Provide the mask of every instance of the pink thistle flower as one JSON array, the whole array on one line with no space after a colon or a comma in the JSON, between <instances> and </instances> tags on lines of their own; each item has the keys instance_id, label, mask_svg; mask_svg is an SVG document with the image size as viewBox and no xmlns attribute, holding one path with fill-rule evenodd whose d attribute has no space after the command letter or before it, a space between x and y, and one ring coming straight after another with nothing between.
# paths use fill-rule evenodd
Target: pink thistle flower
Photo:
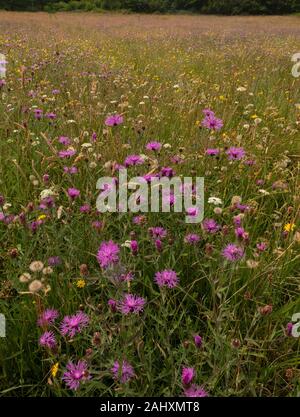
<instances>
[{"instance_id":1,"label":"pink thistle flower","mask_svg":"<svg viewBox=\"0 0 300 417\"><path fill-rule=\"evenodd\" d=\"M39 343L42 346L51 349L51 350L55 348L56 346L56 341L54 333L51 331L46 331L40 336Z\"/></svg>"},{"instance_id":2,"label":"pink thistle flower","mask_svg":"<svg viewBox=\"0 0 300 417\"><path fill-rule=\"evenodd\" d=\"M146 150L159 151L161 149L162 145L161 143L154 141L149 143L146 146Z\"/></svg>"},{"instance_id":3,"label":"pink thistle flower","mask_svg":"<svg viewBox=\"0 0 300 417\"><path fill-rule=\"evenodd\" d=\"M195 375L195 371L194 368L190 367L184 367L182 371L182 375L181 378L183 385L189 385L192 381Z\"/></svg>"},{"instance_id":4,"label":"pink thistle flower","mask_svg":"<svg viewBox=\"0 0 300 417\"><path fill-rule=\"evenodd\" d=\"M132 313L135 314L142 312L146 303L145 299L141 297L131 294L125 294L121 300L118 303L117 307L119 311L125 315Z\"/></svg>"},{"instance_id":5,"label":"pink thistle flower","mask_svg":"<svg viewBox=\"0 0 300 417\"><path fill-rule=\"evenodd\" d=\"M246 153L245 150L241 147L230 147L226 152L226 153L228 156L229 160L240 160L244 157Z\"/></svg>"},{"instance_id":6,"label":"pink thistle flower","mask_svg":"<svg viewBox=\"0 0 300 417\"><path fill-rule=\"evenodd\" d=\"M73 199L74 199L80 195L80 190L79 190L75 188L68 188L68 191L67 191L70 198Z\"/></svg>"},{"instance_id":7,"label":"pink thistle flower","mask_svg":"<svg viewBox=\"0 0 300 417\"><path fill-rule=\"evenodd\" d=\"M113 366L111 369L112 374L114 379L122 383L126 383L127 382L131 379L135 377L135 373L133 367L127 361L123 360L121 365L120 367L120 362L116 361L115 361Z\"/></svg>"},{"instance_id":8,"label":"pink thistle flower","mask_svg":"<svg viewBox=\"0 0 300 417\"><path fill-rule=\"evenodd\" d=\"M68 150L63 150L58 152L58 156L63 159L65 158L69 158L75 155L76 154L76 150L72 149L66 149Z\"/></svg>"},{"instance_id":9,"label":"pink thistle flower","mask_svg":"<svg viewBox=\"0 0 300 417\"><path fill-rule=\"evenodd\" d=\"M73 390L77 390L80 386L81 382L85 381L91 378L88 371L88 366L86 362L84 361L79 360L76 364L69 361L66 367L67 371L64 373L62 378L65 383L66 383L67 387Z\"/></svg>"},{"instance_id":10,"label":"pink thistle flower","mask_svg":"<svg viewBox=\"0 0 300 417\"><path fill-rule=\"evenodd\" d=\"M202 345L202 337L199 335L195 335L194 338L194 342L197 348L200 348Z\"/></svg>"},{"instance_id":11,"label":"pink thistle flower","mask_svg":"<svg viewBox=\"0 0 300 417\"><path fill-rule=\"evenodd\" d=\"M205 219L203 222L203 228L207 233L212 234L216 233L220 228L220 227L214 219Z\"/></svg>"},{"instance_id":12,"label":"pink thistle flower","mask_svg":"<svg viewBox=\"0 0 300 417\"><path fill-rule=\"evenodd\" d=\"M111 127L119 125L123 123L123 116L116 114L114 115L108 116L105 121L105 125Z\"/></svg>"},{"instance_id":13,"label":"pink thistle flower","mask_svg":"<svg viewBox=\"0 0 300 417\"><path fill-rule=\"evenodd\" d=\"M60 143L66 146L70 145L71 141L69 137L64 136L60 136L58 140Z\"/></svg>"},{"instance_id":14,"label":"pink thistle flower","mask_svg":"<svg viewBox=\"0 0 300 417\"><path fill-rule=\"evenodd\" d=\"M101 267L105 269L106 268L113 264L114 264L118 263L119 259L119 254L120 250L118 244L115 243L111 240L107 242L102 242L98 251L97 255L97 259Z\"/></svg>"},{"instance_id":15,"label":"pink thistle flower","mask_svg":"<svg viewBox=\"0 0 300 417\"><path fill-rule=\"evenodd\" d=\"M184 390L184 396L187 397L208 397L208 394L203 387L192 384L194 385L192 385Z\"/></svg>"},{"instance_id":16,"label":"pink thistle flower","mask_svg":"<svg viewBox=\"0 0 300 417\"><path fill-rule=\"evenodd\" d=\"M150 227L148 230L152 238L156 239L158 238L162 239L166 237L167 236L167 232L164 228L160 227Z\"/></svg>"},{"instance_id":17,"label":"pink thistle flower","mask_svg":"<svg viewBox=\"0 0 300 417\"><path fill-rule=\"evenodd\" d=\"M138 252L138 242L135 240L131 240L130 245L131 250L133 255L136 255Z\"/></svg>"},{"instance_id":18,"label":"pink thistle flower","mask_svg":"<svg viewBox=\"0 0 300 417\"><path fill-rule=\"evenodd\" d=\"M75 337L76 333L80 333L84 328L88 326L89 322L89 318L88 315L81 311L78 311L75 315L67 316L65 316L60 326L61 333L65 336L69 336L70 338Z\"/></svg>"},{"instance_id":19,"label":"pink thistle flower","mask_svg":"<svg viewBox=\"0 0 300 417\"><path fill-rule=\"evenodd\" d=\"M124 162L125 167L140 165L142 165L144 163L144 159L139 155L130 155L128 156L127 156Z\"/></svg>"},{"instance_id":20,"label":"pink thistle flower","mask_svg":"<svg viewBox=\"0 0 300 417\"><path fill-rule=\"evenodd\" d=\"M163 287L165 286L169 288L173 288L177 286L179 282L179 279L176 272L172 270L163 270L165 271L157 272L155 275L155 280L157 284L159 287Z\"/></svg>"},{"instance_id":21,"label":"pink thistle flower","mask_svg":"<svg viewBox=\"0 0 300 417\"><path fill-rule=\"evenodd\" d=\"M202 121L202 126L212 130L219 130L223 127L223 123L222 119L217 118L214 114L208 114Z\"/></svg>"},{"instance_id":22,"label":"pink thistle flower","mask_svg":"<svg viewBox=\"0 0 300 417\"><path fill-rule=\"evenodd\" d=\"M219 149L215 148L208 148L207 150L206 148L205 154L209 156L215 156L219 155L220 151Z\"/></svg>"},{"instance_id":23,"label":"pink thistle flower","mask_svg":"<svg viewBox=\"0 0 300 417\"><path fill-rule=\"evenodd\" d=\"M46 309L39 317L37 322L38 326L42 327L45 326L54 324L55 320L59 317L59 312L55 309Z\"/></svg>"},{"instance_id":24,"label":"pink thistle flower","mask_svg":"<svg viewBox=\"0 0 300 417\"><path fill-rule=\"evenodd\" d=\"M234 244L228 244L223 250L222 252L222 256L228 260L231 261L235 261L239 260L243 257L244 253L244 250L240 247Z\"/></svg>"},{"instance_id":25,"label":"pink thistle flower","mask_svg":"<svg viewBox=\"0 0 300 417\"><path fill-rule=\"evenodd\" d=\"M116 312L117 310L117 301L113 299L109 299L108 301L108 305L110 308L112 312Z\"/></svg>"},{"instance_id":26,"label":"pink thistle flower","mask_svg":"<svg viewBox=\"0 0 300 417\"><path fill-rule=\"evenodd\" d=\"M190 233L192 234L187 234L184 239L185 243L187 243L193 245L197 244L200 240L200 236L197 234Z\"/></svg>"}]
</instances>

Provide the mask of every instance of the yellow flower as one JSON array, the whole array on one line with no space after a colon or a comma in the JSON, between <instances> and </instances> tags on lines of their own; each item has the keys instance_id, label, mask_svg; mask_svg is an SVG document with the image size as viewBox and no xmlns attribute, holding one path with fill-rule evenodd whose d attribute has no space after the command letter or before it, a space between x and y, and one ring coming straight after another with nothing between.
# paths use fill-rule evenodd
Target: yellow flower
<instances>
[{"instance_id":1,"label":"yellow flower","mask_svg":"<svg viewBox=\"0 0 300 417\"><path fill-rule=\"evenodd\" d=\"M255 114L250 117L253 119L259 118L258 117L258 115Z\"/></svg>"},{"instance_id":2,"label":"yellow flower","mask_svg":"<svg viewBox=\"0 0 300 417\"><path fill-rule=\"evenodd\" d=\"M85 280L82 279L78 279L76 282L76 283L77 288L84 288L86 284Z\"/></svg>"},{"instance_id":3,"label":"yellow flower","mask_svg":"<svg viewBox=\"0 0 300 417\"><path fill-rule=\"evenodd\" d=\"M52 366L50 371L53 378L54 377L55 377L58 371L59 365L58 361L57 363L56 363Z\"/></svg>"},{"instance_id":4,"label":"yellow flower","mask_svg":"<svg viewBox=\"0 0 300 417\"><path fill-rule=\"evenodd\" d=\"M46 215L44 214L43 214L39 216L37 220L42 220L46 219Z\"/></svg>"},{"instance_id":5,"label":"yellow flower","mask_svg":"<svg viewBox=\"0 0 300 417\"><path fill-rule=\"evenodd\" d=\"M198 126L201 124L201 121L197 120L196 119L195 125Z\"/></svg>"},{"instance_id":6,"label":"yellow flower","mask_svg":"<svg viewBox=\"0 0 300 417\"><path fill-rule=\"evenodd\" d=\"M288 223L284 225L284 231L286 232L290 232L294 230L296 226L294 223Z\"/></svg>"}]
</instances>

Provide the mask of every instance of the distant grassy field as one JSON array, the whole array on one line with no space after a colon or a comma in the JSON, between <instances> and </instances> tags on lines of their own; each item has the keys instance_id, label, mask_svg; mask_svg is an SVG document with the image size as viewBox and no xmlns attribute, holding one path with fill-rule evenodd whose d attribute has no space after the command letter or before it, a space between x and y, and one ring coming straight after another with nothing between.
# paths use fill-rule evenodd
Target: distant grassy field
<instances>
[{"instance_id":1,"label":"distant grassy field","mask_svg":"<svg viewBox=\"0 0 300 417\"><path fill-rule=\"evenodd\" d=\"M299 130L300 122L300 79L292 76L292 56L300 51L299 17L243 17L1 13L0 18L0 51L6 59L6 75L0 82L0 311L6 317L6 337L0 338L0 394L4 396L300 396L299 339L292 336L292 315L300 312ZM97 213L97 178L118 175L119 165L132 155L125 163L131 176L149 174L205 177L205 200L204 221L200 224L187 224L184 220L185 213ZM119 116L116 126L112 126L111 114ZM127 293L141 298L128 298Z\"/></svg>"}]
</instances>

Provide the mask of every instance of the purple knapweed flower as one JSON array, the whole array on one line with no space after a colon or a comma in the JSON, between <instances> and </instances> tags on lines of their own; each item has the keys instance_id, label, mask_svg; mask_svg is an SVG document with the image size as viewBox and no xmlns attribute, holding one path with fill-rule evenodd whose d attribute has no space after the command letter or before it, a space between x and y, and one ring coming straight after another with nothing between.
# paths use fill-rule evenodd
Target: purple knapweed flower
<instances>
[{"instance_id":1,"label":"purple knapweed flower","mask_svg":"<svg viewBox=\"0 0 300 417\"><path fill-rule=\"evenodd\" d=\"M246 153L245 150L241 147L230 147L226 152L226 153L228 156L229 160L240 160L244 157Z\"/></svg>"},{"instance_id":2,"label":"purple knapweed flower","mask_svg":"<svg viewBox=\"0 0 300 417\"><path fill-rule=\"evenodd\" d=\"M89 318L88 315L81 311L79 311L75 314L70 316L65 316L60 326L61 333L65 336L73 337L77 334L75 333L80 333L84 328L88 326L89 322Z\"/></svg>"},{"instance_id":3,"label":"purple knapweed flower","mask_svg":"<svg viewBox=\"0 0 300 417\"><path fill-rule=\"evenodd\" d=\"M123 116L121 115L116 114L114 115L108 116L105 121L105 125L111 127L119 125L123 123Z\"/></svg>"},{"instance_id":4,"label":"purple knapweed flower","mask_svg":"<svg viewBox=\"0 0 300 417\"><path fill-rule=\"evenodd\" d=\"M244 253L244 250L240 247L234 244L228 244L223 250L222 252L222 256L228 260L231 261L235 261L239 260L243 257Z\"/></svg>"},{"instance_id":5,"label":"purple knapweed flower","mask_svg":"<svg viewBox=\"0 0 300 417\"><path fill-rule=\"evenodd\" d=\"M213 234L219 231L220 227L214 219L205 219L203 222L203 229L208 233Z\"/></svg>"},{"instance_id":6,"label":"purple knapweed flower","mask_svg":"<svg viewBox=\"0 0 300 417\"><path fill-rule=\"evenodd\" d=\"M141 297L131 294L125 294L121 300L118 303L117 307L120 312L125 315L132 313L135 314L142 312L146 303L145 299Z\"/></svg>"},{"instance_id":7,"label":"purple knapweed flower","mask_svg":"<svg viewBox=\"0 0 300 417\"><path fill-rule=\"evenodd\" d=\"M119 361L115 361L113 366L111 369L112 374L114 379L122 383L126 383L127 382L134 377L135 377L135 373L133 368L127 361L123 360L121 367Z\"/></svg>"},{"instance_id":8,"label":"purple knapweed flower","mask_svg":"<svg viewBox=\"0 0 300 417\"><path fill-rule=\"evenodd\" d=\"M56 341L54 333L51 331L46 331L40 336L39 343L42 347L45 347L50 349L54 349L56 346Z\"/></svg>"},{"instance_id":9,"label":"purple knapweed flower","mask_svg":"<svg viewBox=\"0 0 300 417\"><path fill-rule=\"evenodd\" d=\"M126 168L127 167L131 166L142 165L144 163L144 159L139 155L131 155L127 156L124 162Z\"/></svg>"},{"instance_id":10,"label":"purple knapweed flower","mask_svg":"<svg viewBox=\"0 0 300 417\"><path fill-rule=\"evenodd\" d=\"M215 156L219 155L220 151L219 149L215 148L208 148L207 150L206 148L205 154L209 156Z\"/></svg>"},{"instance_id":11,"label":"purple knapweed flower","mask_svg":"<svg viewBox=\"0 0 300 417\"><path fill-rule=\"evenodd\" d=\"M195 335L194 338L194 342L196 347L199 348L202 346L202 337L199 335Z\"/></svg>"},{"instance_id":12,"label":"purple knapweed flower","mask_svg":"<svg viewBox=\"0 0 300 417\"><path fill-rule=\"evenodd\" d=\"M223 123L222 119L217 118L214 114L209 114L211 115L207 115L202 121L202 126L212 130L219 130L223 127Z\"/></svg>"},{"instance_id":13,"label":"purple knapweed flower","mask_svg":"<svg viewBox=\"0 0 300 417\"><path fill-rule=\"evenodd\" d=\"M208 394L203 387L194 384L184 390L184 396L187 397L208 397Z\"/></svg>"},{"instance_id":14,"label":"purple knapweed flower","mask_svg":"<svg viewBox=\"0 0 300 417\"><path fill-rule=\"evenodd\" d=\"M67 191L70 198L73 199L74 199L80 195L80 190L79 190L75 188L68 188L68 191Z\"/></svg>"},{"instance_id":15,"label":"purple knapweed flower","mask_svg":"<svg viewBox=\"0 0 300 417\"><path fill-rule=\"evenodd\" d=\"M162 145L161 143L155 141L148 143L146 146L146 150L157 151L159 151L161 149Z\"/></svg>"},{"instance_id":16,"label":"purple knapweed flower","mask_svg":"<svg viewBox=\"0 0 300 417\"><path fill-rule=\"evenodd\" d=\"M173 288L177 286L179 282L179 279L176 272L172 270L163 270L165 271L157 272L155 275L155 280L159 287L163 287L165 286L169 288Z\"/></svg>"},{"instance_id":17,"label":"purple knapweed flower","mask_svg":"<svg viewBox=\"0 0 300 417\"><path fill-rule=\"evenodd\" d=\"M193 245L197 244L200 240L200 236L198 234L190 233L185 236L184 241L189 244Z\"/></svg>"},{"instance_id":18,"label":"purple knapweed flower","mask_svg":"<svg viewBox=\"0 0 300 417\"><path fill-rule=\"evenodd\" d=\"M105 269L113 264L114 264L118 263L119 259L119 254L120 250L118 244L115 243L111 240L107 242L102 242L98 251L97 255L97 259L101 267Z\"/></svg>"},{"instance_id":19,"label":"purple knapweed flower","mask_svg":"<svg viewBox=\"0 0 300 417\"><path fill-rule=\"evenodd\" d=\"M183 386L184 385L189 385L192 381L195 375L195 371L194 368L190 367L184 367L182 370L182 374L181 378Z\"/></svg>"},{"instance_id":20,"label":"purple knapweed flower","mask_svg":"<svg viewBox=\"0 0 300 417\"><path fill-rule=\"evenodd\" d=\"M42 327L45 326L49 325L54 324L55 320L59 317L59 312L55 309L46 309L39 317L37 322L38 326Z\"/></svg>"},{"instance_id":21,"label":"purple knapweed flower","mask_svg":"<svg viewBox=\"0 0 300 417\"><path fill-rule=\"evenodd\" d=\"M62 379L66 384L69 389L76 390L80 387L81 382L85 381L91 378L88 371L88 366L86 362L84 361L79 360L76 364L69 361L66 367L66 371L63 375Z\"/></svg>"}]
</instances>

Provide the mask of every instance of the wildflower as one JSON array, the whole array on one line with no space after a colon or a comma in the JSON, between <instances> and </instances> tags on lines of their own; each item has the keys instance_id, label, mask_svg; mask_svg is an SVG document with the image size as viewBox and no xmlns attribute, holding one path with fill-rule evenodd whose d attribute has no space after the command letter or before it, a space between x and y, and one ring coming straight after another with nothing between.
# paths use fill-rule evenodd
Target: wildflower
<instances>
[{"instance_id":1,"label":"wildflower","mask_svg":"<svg viewBox=\"0 0 300 417\"><path fill-rule=\"evenodd\" d=\"M76 150L72 148L68 148L70 149L60 151L58 152L58 156L63 159L64 158L69 158L75 155L76 154Z\"/></svg>"},{"instance_id":2,"label":"wildflower","mask_svg":"<svg viewBox=\"0 0 300 417\"><path fill-rule=\"evenodd\" d=\"M220 227L214 219L205 219L203 223L203 229L208 233L213 234L217 232L220 228Z\"/></svg>"},{"instance_id":3,"label":"wildflower","mask_svg":"<svg viewBox=\"0 0 300 417\"><path fill-rule=\"evenodd\" d=\"M107 242L102 242L98 251L97 255L97 259L100 265L104 269L113 264L116 264L119 260L119 259L118 255L120 250L118 244L115 243L111 240Z\"/></svg>"},{"instance_id":4,"label":"wildflower","mask_svg":"<svg viewBox=\"0 0 300 417\"><path fill-rule=\"evenodd\" d=\"M219 149L213 148L208 148L207 150L206 148L205 154L209 156L215 156L219 155L220 151Z\"/></svg>"},{"instance_id":5,"label":"wildflower","mask_svg":"<svg viewBox=\"0 0 300 417\"><path fill-rule=\"evenodd\" d=\"M195 375L195 371L194 368L192 368L184 367L182 371L182 376L181 378L183 385L189 385L192 381Z\"/></svg>"},{"instance_id":6,"label":"wildflower","mask_svg":"<svg viewBox=\"0 0 300 417\"><path fill-rule=\"evenodd\" d=\"M55 309L46 309L39 317L37 322L38 326L42 327L45 326L54 324L55 320L59 317L59 312Z\"/></svg>"},{"instance_id":7,"label":"wildflower","mask_svg":"<svg viewBox=\"0 0 300 417\"><path fill-rule=\"evenodd\" d=\"M60 143L66 146L69 146L71 143L71 141L69 137L64 136L60 136L58 140Z\"/></svg>"},{"instance_id":8,"label":"wildflower","mask_svg":"<svg viewBox=\"0 0 300 417\"><path fill-rule=\"evenodd\" d=\"M205 117L214 117L215 115L215 114L211 109L207 108L205 110L204 108L202 112L204 113Z\"/></svg>"},{"instance_id":9,"label":"wildflower","mask_svg":"<svg viewBox=\"0 0 300 417\"><path fill-rule=\"evenodd\" d=\"M57 119L55 118L57 117L55 113L51 112L49 112L45 114L45 117L51 120Z\"/></svg>"},{"instance_id":10,"label":"wildflower","mask_svg":"<svg viewBox=\"0 0 300 417\"><path fill-rule=\"evenodd\" d=\"M228 156L229 160L238 160L242 159L245 155L246 154L244 149L240 147L230 147L226 152L226 153Z\"/></svg>"},{"instance_id":11,"label":"wildflower","mask_svg":"<svg viewBox=\"0 0 300 417\"><path fill-rule=\"evenodd\" d=\"M108 116L105 121L105 125L111 127L119 125L123 123L123 116L116 114L114 115Z\"/></svg>"},{"instance_id":12,"label":"wildflower","mask_svg":"<svg viewBox=\"0 0 300 417\"><path fill-rule=\"evenodd\" d=\"M264 252L267 248L267 244L264 242L260 242L262 243L258 243L256 246L257 248L260 252Z\"/></svg>"},{"instance_id":13,"label":"wildflower","mask_svg":"<svg viewBox=\"0 0 300 417\"><path fill-rule=\"evenodd\" d=\"M136 255L138 252L138 242L135 240L131 240L130 243L130 247L133 255Z\"/></svg>"},{"instance_id":14,"label":"wildflower","mask_svg":"<svg viewBox=\"0 0 300 417\"><path fill-rule=\"evenodd\" d=\"M38 120L40 120L42 118L43 112L41 109L35 109L33 110L35 118Z\"/></svg>"},{"instance_id":15,"label":"wildflower","mask_svg":"<svg viewBox=\"0 0 300 417\"><path fill-rule=\"evenodd\" d=\"M174 170L170 167L162 167L160 172L159 175L159 176L164 177L173 177L175 174Z\"/></svg>"},{"instance_id":16,"label":"wildflower","mask_svg":"<svg viewBox=\"0 0 300 417\"><path fill-rule=\"evenodd\" d=\"M207 115L202 121L202 126L212 130L219 130L223 127L223 123L222 119L216 118L215 115L211 114L212 115Z\"/></svg>"},{"instance_id":17,"label":"wildflower","mask_svg":"<svg viewBox=\"0 0 300 417\"><path fill-rule=\"evenodd\" d=\"M30 281L32 277L31 276L29 273L26 272L24 273L19 277L19 281L22 283L26 283Z\"/></svg>"},{"instance_id":18,"label":"wildflower","mask_svg":"<svg viewBox=\"0 0 300 417\"><path fill-rule=\"evenodd\" d=\"M89 204L84 204L84 205L80 207L80 212L85 213L89 213L91 209L91 208Z\"/></svg>"},{"instance_id":19,"label":"wildflower","mask_svg":"<svg viewBox=\"0 0 300 417\"><path fill-rule=\"evenodd\" d=\"M155 246L159 253L160 252L161 252L163 248L163 244L161 240L160 239L156 239L154 243L155 243Z\"/></svg>"},{"instance_id":20,"label":"wildflower","mask_svg":"<svg viewBox=\"0 0 300 417\"><path fill-rule=\"evenodd\" d=\"M202 337L199 335L195 335L194 338L194 342L197 348L200 348L202 345Z\"/></svg>"},{"instance_id":21,"label":"wildflower","mask_svg":"<svg viewBox=\"0 0 300 417\"><path fill-rule=\"evenodd\" d=\"M53 257L49 257L47 262L48 262L49 267L50 266L57 266L61 264L61 258L58 256L51 256Z\"/></svg>"},{"instance_id":22,"label":"wildflower","mask_svg":"<svg viewBox=\"0 0 300 417\"><path fill-rule=\"evenodd\" d=\"M184 396L187 397L208 397L208 394L203 387L194 384L184 390Z\"/></svg>"},{"instance_id":23,"label":"wildflower","mask_svg":"<svg viewBox=\"0 0 300 417\"><path fill-rule=\"evenodd\" d=\"M190 233L192 234L187 234L184 239L185 242L189 244L195 245L196 244L200 241L200 236L197 234Z\"/></svg>"},{"instance_id":24,"label":"wildflower","mask_svg":"<svg viewBox=\"0 0 300 417\"><path fill-rule=\"evenodd\" d=\"M288 233L294 230L296 226L294 223L288 223L284 225L284 231Z\"/></svg>"},{"instance_id":25,"label":"wildflower","mask_svg":"<svg viewBox=\"0 0 300 417\"><path fill-rule=\"evenodd\" d=\"M75 188L68 188L68 191L67 191L70 198L73 199L74 199L80 195L80 190L79 190Z\"/></svg>"},{"instance_id":26,"label":"wildflower","mask_svg":"<svg viewBox=\"0 0 300 417\"><path fill-rule=\"evenodd\" d=\"M59 367L59 362L57 362L51 367L50 372L52 377L55 378L57 374Z\"/></svg>"},{"instance_id":27,"label":"wildflower","mask_svg":"<svg viewBox=\"0 0 300 417\"><path fill-rule=\"evenodd\" d=\"M38 272L42 271L43 267L44 269L44 264L40 261L34 261L29 265L29 269L33 272Z\"/></svg>"},{"instance_id":28,"label":"wildflower","mask_svg":"<svg viewBox=\"0 0 300 417\"><path fill-rule=\"evenodd\" d=\"M160 227L150 227L148 230L152 238L158 238L162 239L166 237L167 236L167 232L164 228Z\"/></svg>"},{"instance_id":29,"label":"wildflower","mask_svg":"<svg viewBox=\"0 0 300 417\"><path fill-rule=\"evenodd\" d=\"M120 362L116 361L115 361L113 366L111 369L112 374L114 379L117 380L122 383L126 383L127 382L134 377L135 377L135 373L133 367L127 361L123 360L121 365L120 367Z\"/></svg>"},{"instance_id":30,"label":"wildflower","mask_svg":"<svg viewBox=\"0 0 300 417\"><path fill-rule=\"evenodd\" d=\"M287 336L292 336L293 325L294 324L290 322L288 323L287 323L286 327L285 332Z\"/></svg>"},{"instance_id":31,"label":"wildflower","mask_svg":"<svg viewBox=\"0 0 300 417\"><path fill-rule=\"evenodd\" d=\"M112 312L116 312L117 310L117 301L113 299L109 299L108 301L108 305L111 309Z\"/></svg>"},{"instance_id":32,"label":"wildflower","mask_svg":"<svg viewBox=\"0 0 300 417\"><path fill-rule=\"evenodd\" d=\"M124 162L126 168L127 167L131 166L142 165L144 163L144 159L139 155L128 155Z\"/></svg>"},{"instance_id":33,"label":"wildflower","mask_svg":"<svg viewBox=\"0 0 300 417\"><path fill-rule=\"evenodd\" d=\"M161 143L154 141L149 143L146 146L146 150L158 151L160 150L162 146Z\"/></svg>"},{"instance_id":34,"label":"wildflower","mask_svg":"<svg viewBox=\"0 0 300 417\"><path fill-rule=\"evenodd\" d=\"M87 363L84 361L79 360L76 365L70 361L67 365L66 367L67 371L64 374L62 378L66 384L68 388L72 389L73 390L77 390L79 387L82 381L84 381L90 379L90 376L88 370Z\"/></svg>"},{"instance_id":35,"label":"wildflower","mask_svg":"<svg viewBox=\"0 0 300 417\"><path fill-rule=\"evenodd\" d=\"M120 312L126 315L132 313L137 314L143 311L146 302L144 298L135 295L129 294L125 294L122 299L118 302L117 307Z\"/></svg>"},{"instance_id":36,"label":"wildflower","mask_svg":"<svg viewBox=\"0 0 300 417\"><path fill-rule=\"evenodd\" d=\"M163 270L165 271L157 272L155 275L155 280L159 287L167 286L169 288L173 288L177 286L179 282L179 279L176 272L172 270Z\"/></svg>"},{"instance_id":37,"label":"wildflower","mask_svg":"<svg viewBox=\"0 0 300 417\"><path fill-rule=\"evenodd\" d=\"M209 197L208 202L210 204L212 204L216 206L224 204L223 203L223 202L220 198L216 197Z\"/></svg>"},{"instance_id":38,"label":"wildflower","mask_svg":"<svg viewBox=\"0 0 300 417\"><path fill-rule=\"evenodd\" d=\"M196 207L189 207L191 208L187 208L186 211L187 215L194 217L196 217L199 213L199 209Z\"/></svg>"},{"instance_id":39,"label":"wildflower","mask_svg":"<svg viewBox=\"0 0 300 417\"><path fill-rule=\"evenodd\" d=\"M236 261L242 258L244 254L244 252L242 248L234 244L229 244L223 249L222 254L222 256L228 260L231 261Z\"/></svg>"},{"instance_id":40,"label":"wildflower","mask_svg":"<svg viewBox=\"0 0 300 417\"><path fill-rule=\"evenodd\" d=\"M33 293L35 293L39 291L43 288L43 284L42 283L40 280L33 280L29 285L29 291Z\"/></svg>"},{"instance_id":41,"label":"wildflower","mask_svg":"<svg viewBox=\"0 0 300 417\"><path fill-rule=\"evenodd\" d=\"M74 337L76 333L80 333L84 328L88 326L89 322L89 318L87 314L83 313L82 311L78 311L75 315L67 316L65 316L60 326L61 333L65 336Z\"/></svg>"},{"instance_id":42,"label":"wildflower","mask_svg":"<svg viewBox=\"0 0 300 417\"><path fill-rule=\"evenodd\" d=\"M86 283L84 279L78 279L76 282L77 289L78 288L84 288L86 285Z\"/></svg>"},{"instance_id":43,"label":"wildflower","mask_svg":"<svg viewBox=\"0 0 300 417\"><path fill-rule=\"evenodd\" d=\"M42 346L50 349L54 349L56 346L56 341L54 333L51 331L46 331L46 332L42 334L39 340L39 344Z\"/></svg>"}]
</instances>

